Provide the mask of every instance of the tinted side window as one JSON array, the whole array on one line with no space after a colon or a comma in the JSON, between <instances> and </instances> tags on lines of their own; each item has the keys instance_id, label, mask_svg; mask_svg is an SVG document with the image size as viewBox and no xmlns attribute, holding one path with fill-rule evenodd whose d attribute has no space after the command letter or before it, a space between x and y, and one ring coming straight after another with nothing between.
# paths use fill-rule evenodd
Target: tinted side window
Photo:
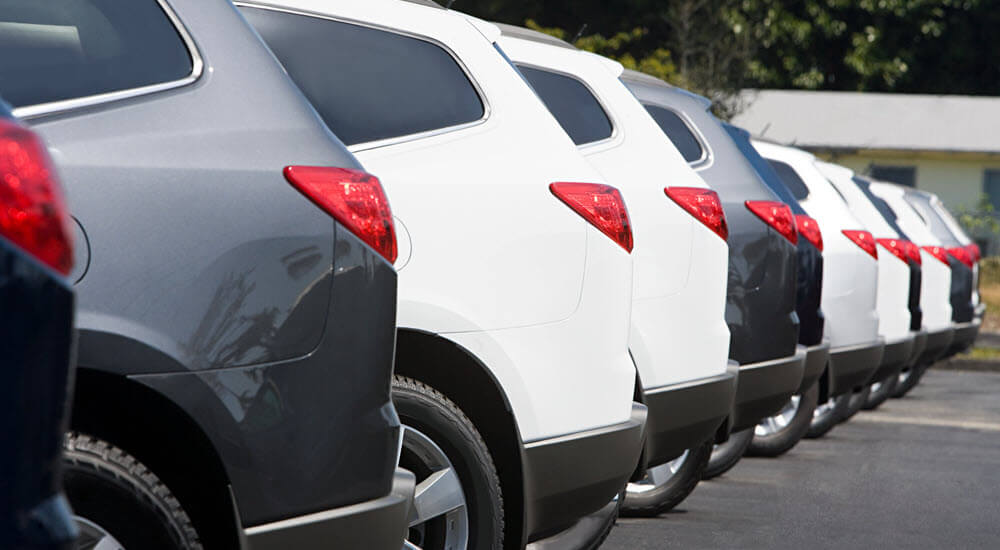
<instances>
[{"instance_id":1,"label":"tinted side window","mask_svg":"<svg viewBox=\"0 0 1000 550\"><path fill-rule=\"evenodd\" d=\"M574 78L530 67L519 65L519 69L552 114L575 143L581 145L609 138L614 133L610 119L598 101L584 84Z\"/></svg>"},{"instance_id":2,"label":"tinted side window","mask_svg":"<svg viewBox=\"0 0 1000 550\"><path fill-rule=\"evenodd\" d=\"M484 106L475 88L453 57L441 47L426 41L386 31L313 17L255 8L242 8L242 12L255 27L330 128L345 144L350 145L409 135L450 127L479 120L484 116Z\"/></svg>"},{"instance_id":3,"label":"tinted side window","mask_svg":"<svg viewBox=\"0 0 1000 550\"><path fill-rule=\"evenodd\" d=\"M192 61L189 52L174 26L155 0L45 0L4 0L0 15L0 81L5 99L16 107L66 100L178 80L192 74Z\"/></svg>"},{"instance_id":4,"label":"tinted side window","mask_svg":"<svg viewBox=\"0 0 1000 550\"><path fill-rule=\"evenodd\" d=\"M698 139L691 131L687 124L674 111L653 105L645 105L647 110L662 130L670 139L686 161L690 163L700 160L704 156L704 151Z\"/></svg>"},{"instance_id":5,"label":"tinted side window","mask_svg":"<svg viewBox=\"0 0 1000 550\"><path fill-rule=\"evenodd\" d=\"M886 201L872 192L870 186L870 182L860 177L856 176L851 179L872 203L881 215L890 226L894 230L903 238L908 238L903 230L898 224L898 217L895 212Z\"/></svg>"},{"instance_id":6,"label":"tinted side window","mask_svg":"<svg viewBox=\"0 0 1000 550\"><path fill-rule=\"evenodd\" d=\"M800 201L808 197L809 193L808 188L792 167L784 162L768 159L768 161L777 173L785 185L792 193L795 198Z\"/></svg>"}]
</instances>

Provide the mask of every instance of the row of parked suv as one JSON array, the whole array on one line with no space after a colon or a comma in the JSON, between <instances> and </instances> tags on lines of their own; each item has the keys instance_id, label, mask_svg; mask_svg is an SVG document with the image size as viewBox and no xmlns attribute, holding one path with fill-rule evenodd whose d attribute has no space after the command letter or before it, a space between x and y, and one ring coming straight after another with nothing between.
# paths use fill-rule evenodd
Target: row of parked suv
<instances>
[{"instance_id":1,"label":"row of parked suv","mask_svg":"<svg viewBox=\"0 0 1000 550\"><path fill-rule=\"evenodd\" d=\"M3 548L154 549L401 549L593 548L602 543L619 514L654 515L676 507L702 480L728 471L745 453L780 456L805 436L819 437L858 410L907 392L931 362L972 345L983 313L976 289L978 251L934 196L878 182L794 149L760 141L714 117L707 100L541 33L479 20L424 0L57 0L9 0L0 7L0 93L11 106L0 111L0 280L3 383L0 544Z\"/></svg>"}]
</instances>

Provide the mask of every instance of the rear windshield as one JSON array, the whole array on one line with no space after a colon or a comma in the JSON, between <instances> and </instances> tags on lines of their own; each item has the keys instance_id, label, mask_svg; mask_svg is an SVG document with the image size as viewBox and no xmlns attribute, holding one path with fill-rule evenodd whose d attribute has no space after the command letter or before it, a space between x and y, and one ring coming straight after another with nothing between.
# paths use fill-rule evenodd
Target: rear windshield
<instances>
[{"instance_id":1,"label":"rear windshield","mask_svg":"<svg viewBox=\"0 0 1000 550\"><path fill-rule=\"evenodd\" d=\"M604 140L612 136L613 128L611 121L598 100L583 83L574 78L553 72L522 65L516 66L532 86L536 93L577 146Z\"/></svg>"},{"instance_id":2,"label":"rear windshield","mask_svg":"<svg viewBox=\"0 0 1000 550\"><path fill-rule=\"evenodd\" d=\"M73 99L179 80L191 74L193 65L190 52L157 0L3 0L0 10L0 87L6 101L16 107Z\"/></svg>"},{"instance_id":3,"label":"rear windshield","mask_svg":"<svg viewBox=\"0 0 1000 550\"><path fill-rule=\"evenodd\" d=\"M448 51L429 41L356 24L257 8L241 8L242 12L257 30L332 131L348 146L459 126L483 119L485 112L484 103L462 68Z\"/></svg>"},{"instance_id":4,"label":"rear windshield","mask_svg":"<svg viewBox=\"0 0 1000 550\"><path fill-rule=\"evenodd\" d=\"M689 164L702 160L705 154L701 144L690 128L678 114L668 109L653 105L646 104L645 108Z\"/></svg>"},{"instance_id":5,"label":"rear windshield","mask_svg":"<svg viewBox=\"0 0 1000 550\"><path fill-rule=\"evenodd\" d=\"M870 188L870 182L862 177L854 176L853 181L873 204L881 215L890 226L894 230L899 234L901 238L909 240L909 238L898 224L898 216L889 204L883 199L872 192Z\"/></svg>"},{"instance_id":6,"label":"rear windshield","mask_svg":"<svg viewBox=\"0 0 1000 550\"><path fill-rule=\"evenodd\" d=\"M807 186L792 167L786 163L768 158L769 163L795 198L800 201L806 199L809 195L809 191Z\"/></svg>"},{"instance_id":7,"label":"rear windshield","mask_svg":"<svg viewBox=\"0 0 1000 550\"><path fill-rule=\"evenodd\" d=\"M772 166L759 153L753 146L747 132L730 124L723 123L722 125L737 147L753 168L758 175L773 192L785 203L792 207L793 211L800 213L804 212L795 197Z\"/></svg>"}]
</instances>

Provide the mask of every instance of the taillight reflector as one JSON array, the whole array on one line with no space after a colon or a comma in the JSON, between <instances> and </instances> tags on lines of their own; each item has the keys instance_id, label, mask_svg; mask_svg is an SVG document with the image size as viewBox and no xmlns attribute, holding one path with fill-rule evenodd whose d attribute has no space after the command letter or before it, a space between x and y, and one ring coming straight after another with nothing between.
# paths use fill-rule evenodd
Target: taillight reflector
<instances>
[{"instance_id":1,"label":"taillight reflector","mask_svg":"<svg viewBox=\"0 0 1000 550\"><path fill-rule=\"evenodd\" d=\"M817 221L809 216L801 214L795 216L798 233L805 238L816 247L819 251L823 251L823 244L822 235Z\"/></svg>"},{"instance_id":2,"label":"taillight reflector","mask_svg":"<svg viewBox=\"0 0 1000 550\"><path fill-rule=\"evenodd\" d=\"M848 238L872 257L878 259L878 254L875 240L870 232L859 230L843 230L842 233Z\"/></svg>"},{"instance_id":3,"label":"taillight reflector","mask_svg":"<svg viewBox=\"0 0 1000 550\"><path fill-rule=\"evenodd\" d=\"M559 199L587 221L613 240L628 252L633 250L633 238L628 214L623 197L616 188L602 184L558 182L550 184L550 191Z\"/></svg>"},{"instance_id":4,"label":"taillight reflector","mask_svg":"<svg viewBox=\"0 0 1000 550\"><path fill-rule=\"evenodd\" d=\"M946 265L949 265L948 256L947 250L943 247L939 246L923 246L922 249L927 252L935 258L940 261Z\"/></svg>"},{"instance_id":5,"label":"taillight reflector","mask_svg":"<svg viewBox=\"0 0 1000 550\"><path fill-rule=\"evenodd\" d=\"M49 157L43 144L33 132L8 120L0 120L0 234L43 263L64 275L68 275L72 269L73 259L69 215Z\"/></svg>"},{"instance_id":6,"label":"taillight reflector","mask_svg":"<svg viewBox=\"0 0 1000 550\"><path fill-rule=\"evenodd\" d=\"M682 187L668 187L663 190L667 196L724 240L728 238L728 227L724 211L718 195L715 191L704 188Z\"/></svg>"},{"instance_id":7,"label":"taillight reflector","mask_svg":"<svg viewBox=\"0 0 1000 550\"><path fill-rule=\"evenodd\" d=\"M791 210L786 204L775 201L746 201L745 205L748 209L792 243L797 245L797 232L794 217Z\"/></svg>"},{"instance_id":8,"label":"taillight reflector","mask_svg":"<svg viewBox=\"0 0 1000 550\"><path fill-rule=\"evenodd\" d=\"M391 263L395 262L397 255L397 245L392 214L388 200L377 177L361 171L334 167L302 166L287 166L283 172L286 180L313 202Z\"/></svg>"},{"instance_id":9,"label":"taillight reflector","mask_svg":"<svg viewBox=\"0 0 1000 550\"><path fill-rule=\"evenodd\" d=\"M907 241L891 238L883 238L881 239L876 239L877 243L887 250L894 256L905 263L908 263L909 258L906 245Z\"/></svg>"},{"instance_id":10,"label":"taillight reflector","mask_svg":"<svg viewBox=\"0 0 1000 550\"><path fill-rule=\"evenodd\" d=\"M905 245L905 250L908 258L912 261L919 265L922 265L922 258L920 252L920 247L909 241L904 241Z\"/></svg>"},{"instance_id":11,"label":"taillight reflector","mask_svg":"<svg viewBox=\"0 0 1000 550\"><path fill-rule=\"evenodd\" d=\"M960 262L971 268L973 267L974 263L973 256L966 247L952 247L947 249L948 253Z\"/></svg>"}]
</instances>

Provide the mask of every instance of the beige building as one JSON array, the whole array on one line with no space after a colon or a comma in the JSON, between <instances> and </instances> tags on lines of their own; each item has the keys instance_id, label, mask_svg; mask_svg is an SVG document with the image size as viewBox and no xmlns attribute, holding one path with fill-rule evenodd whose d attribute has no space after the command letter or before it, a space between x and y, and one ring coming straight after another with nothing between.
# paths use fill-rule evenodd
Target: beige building
<instances>
[{"instance_id":1,"label":"beige building","mask_svg":"<svg viewBox=\"0 0 1000 550\"><path fill-rule=\"evenodd\" d=\"M960 206L973 208L983 194L987 194L1000 213L1000 98L984 97L838 92L760 90L743 92L746 109L732 121L755 135L773 141L799 147L873 177L935 192L953 212Z\"/></svg>"}]
</instances>

